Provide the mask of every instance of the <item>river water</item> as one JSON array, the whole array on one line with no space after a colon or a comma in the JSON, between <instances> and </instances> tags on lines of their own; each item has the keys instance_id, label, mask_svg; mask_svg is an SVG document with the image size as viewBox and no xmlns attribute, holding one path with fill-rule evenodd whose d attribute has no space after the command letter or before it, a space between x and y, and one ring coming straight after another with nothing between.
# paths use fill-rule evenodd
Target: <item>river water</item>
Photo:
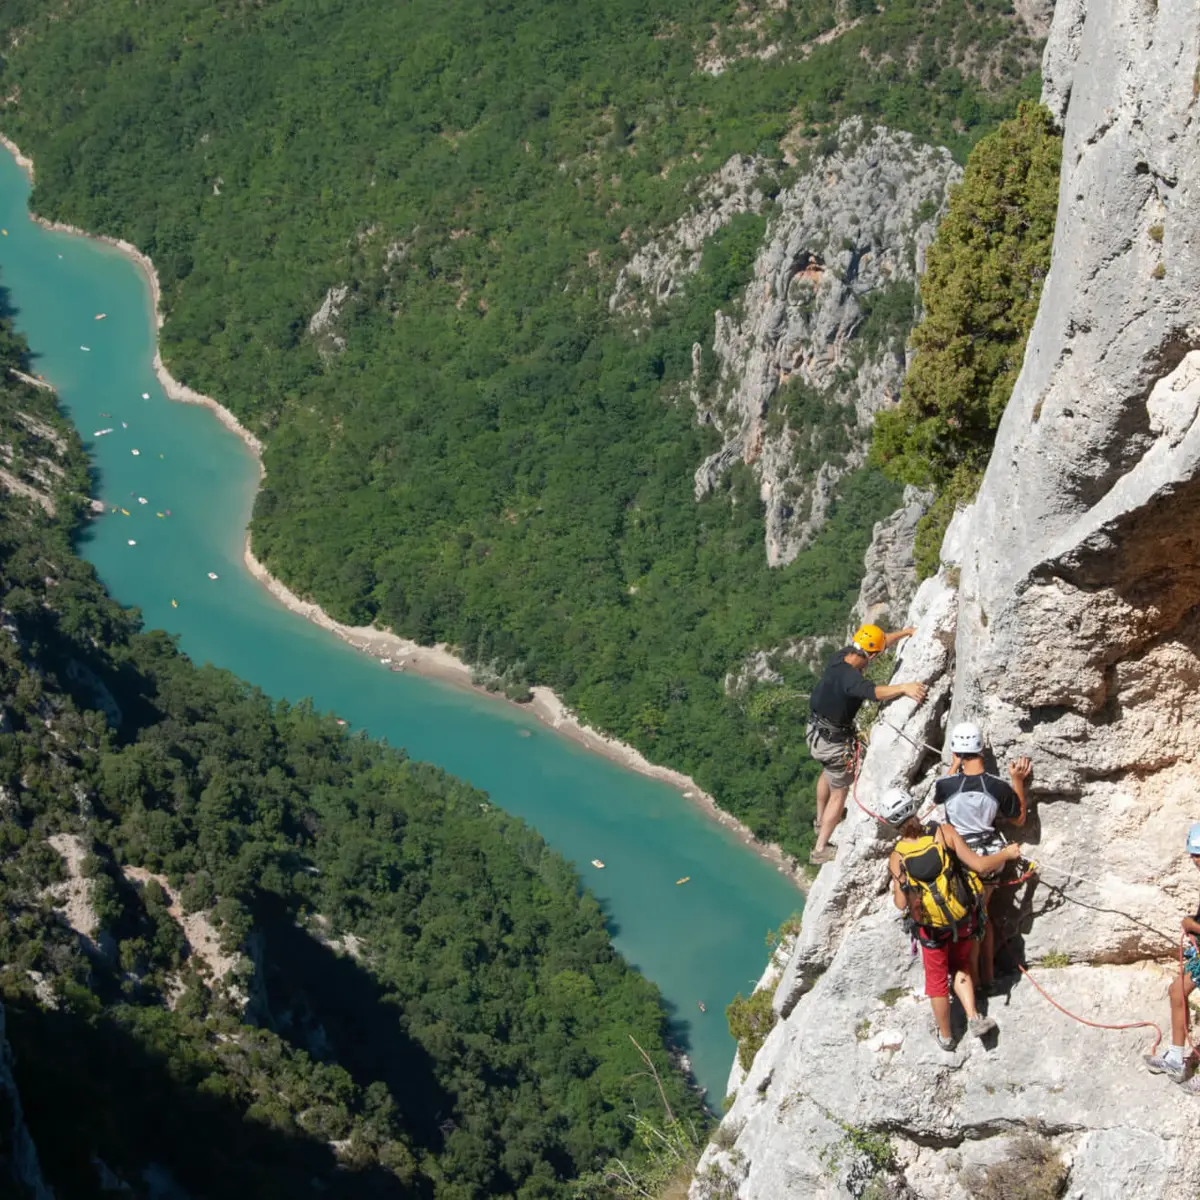
<instances>
[{"instance_id":1,"label":"river water","mask_svg":"<svg viewBox=\"0 0 1200 1200\"><path fill-rule=\"evenodd\" d=\"M723 1009L737 991L748 992L765 962L764 934L801 906L801 895L784 877L668 786L631 772L549 731L526 712L465 689L391 671L279 605L248 573L242 563L242 544L257 482L257 467L247 448L206 408L169 402L152 372L153 328L149 286L136 266L114 249L88 239L46 230L27 219L28 179L6 151L0 155L0 277L35 356L33 369L53 384L91 454L109 513L92 524L80 547L117 601L142 608L147 627L170 630L191 659L228 668L276 698L313 698L316 705L488 791L495 802L527 821L575 865L610 915L616 945L626 958L659 986L710 1102L719 1107L734 1048Z\"/></svg>"}]
</instances>

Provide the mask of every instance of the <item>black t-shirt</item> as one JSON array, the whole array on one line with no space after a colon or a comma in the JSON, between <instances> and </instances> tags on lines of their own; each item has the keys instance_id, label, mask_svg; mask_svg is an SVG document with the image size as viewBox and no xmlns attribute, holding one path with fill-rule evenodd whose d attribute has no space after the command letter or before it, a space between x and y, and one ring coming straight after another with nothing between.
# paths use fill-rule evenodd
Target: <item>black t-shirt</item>
<instances>
[{"instance_id":1,"label":"black t-shirt","mask_svg":"<svg viewBox=\"0 0 1200 1200\"><path fill-rule=\"evenodd\" d=\"M862 672L843 661L848 653L859 653L855 647L849 646L839 651L828 663L821 679L810 696L810 709L813 713L838 726L847 727L852 725L860 707L865 701L874 699L876 685L864 677Z\"/></svg>"}]
</instances>

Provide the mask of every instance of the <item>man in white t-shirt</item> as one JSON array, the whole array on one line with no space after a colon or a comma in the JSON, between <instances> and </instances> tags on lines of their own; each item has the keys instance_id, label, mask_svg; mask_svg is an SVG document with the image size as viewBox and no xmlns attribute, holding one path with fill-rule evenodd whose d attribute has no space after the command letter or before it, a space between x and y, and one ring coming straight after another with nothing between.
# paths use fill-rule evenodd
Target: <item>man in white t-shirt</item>
<instances>
[{"instance_id":1,"label":"man in white t-shirt","mask_svg":"<svg viewBox=\"0 0 1200 1200\"><path fill-rule=\"evenodd\" d=\"M945 808L946 821L956 829L973 851L984 856L997 853L1008 841L996 827L1001 820L1016 827L1023 826L1027 813L1026 785L1031 773L1031 763L1028 757L1020 757L1009 764L1010 783L985 771L983 738L978 726L965 721L953 727L950 740L952 756L948 774L935 783L935 801ZM972 970L978 987L986 994L992 987L994 976L994 922L989 914L985 923L982 941L973 952ZM996 890L993 876L983 878L985 910Z\"/></svg>"}]
</instances>

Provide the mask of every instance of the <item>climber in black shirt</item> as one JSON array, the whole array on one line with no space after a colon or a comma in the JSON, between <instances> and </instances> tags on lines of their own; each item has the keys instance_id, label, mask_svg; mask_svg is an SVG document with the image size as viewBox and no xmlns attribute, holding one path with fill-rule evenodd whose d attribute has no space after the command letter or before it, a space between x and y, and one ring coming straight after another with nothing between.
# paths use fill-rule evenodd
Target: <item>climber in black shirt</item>
<instances>
[{"instance_id":1,"label":"climber in black shirt","mask_svg":"<svg viewBox=\"0 0 1200 1200\"><path fill-rule=\"evenodd\" d=\"M810 696L810 717L806 733L810 753L824 768L817 784L817 841L809 860L816 866L833 860L835 853L827 844L844 813L846 796L853 777L854 721L862 704L868 700L885 701L908 695L920 704L926 698L926 685L916 682L876 686L861 673L874 657L915 632L913 627L886 634L877 625L863 625L855 634L852 644L842 649L830 660L820 681Z\"/></svg>"}]
</instances>

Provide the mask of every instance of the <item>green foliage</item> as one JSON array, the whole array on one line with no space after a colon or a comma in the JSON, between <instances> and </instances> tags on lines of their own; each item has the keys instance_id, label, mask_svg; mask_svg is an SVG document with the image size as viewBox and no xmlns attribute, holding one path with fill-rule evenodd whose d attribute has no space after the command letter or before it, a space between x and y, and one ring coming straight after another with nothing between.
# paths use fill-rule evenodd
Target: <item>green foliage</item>
<instances>
[{"instance_id":1,"label":"green foliage","mask_svg":"<svg viewBox=\"0 0 1200 1200\"><path fill-rule=\"evenodd\" d=\"M0 495L0 689L11 730L0 735L0 974L25 1110L49 1180L59 1195L93 1195L96 1151L119 1176L137 1181L151 1164L164 1164L181 1192L198 1196L294 1197L314 1190L337 1197L567 1196L570 1180L617 1156L640 1170L646 1153L626 1115L668 1105L678 1122L704 1128L702 1107L666 1054L667 1020L656 990L615 955L600 907L565 861L471 787L341 727L308 704L277 704L226 672L193 666L162 632L140 633L137 615L117 607L69 545L88 482L84 452L47 393L14 381L16 346L0 362L0 440L21 446L22 473L52 454L62 475L56 518L19 494ZM48 902L46 889L67 877L62 858L45 840L56 832L80 838L86 891L100 925L89 955ZM211 989L160 884L141 870L166 877L187 912L204 913L229 951L255 950L232 975ZM25 972L37 970L61 1001L55 1012L41 1009ZM115 727L97 709L94 677L124 714ZM252 974L259 1029L241 1016ZM334 947L355 944L359 959Z\"/></svg>"},{"instance_id":2,"label":"green foliage","mask_svg":"<svg viewBox=\"0 0 1200 1200\"><path fill-rule=\"evenodd\" d=\"M1064 968L1070 965L1071 960L1069 954L1061 951L1050 951L1041 957L1038 962L1039 967L1047 969L1057 969Z\"/></svg>"},{"instance_id":3,"label":"green foliage","mask_svg":"<svg viewBox=\"0 0 1200 1200\"><path fill-rule=\"evenodd\" d=\"M830 1169L836 1171L849 1159L859 1160L870 1174L876 1176L883 1175L895 1170L897 1166L894 1149L888 1134L840 1122L843 1130L843 1137L822 1152L822 1159Z\"/></svg>"},{"instance_id":4,"label":"green foliage","mask_svg":"<svg viewBox=\"0 0 1200 1200\"><path fill-rule=\"evenodd\" d=\"M633 1120L637 1143L643 1151L640 1161L631 1163L621 1159L613 1159L602 1169L578 1180L572 1193L573 1200L670 1200L687 1197L687 1187L704 1146L703 1137L695 1125L674 1120L652 1119L642 1114L635 1114Z\"/></svg>"},{"instance_id":5,"label":"green foliage","mask_svg":"<svg viewBox=\"0 0 1200 1200\"><path fill-rule=\"evenodd\" d=\"M877 416L871 458L896 480L936 488L940 495L919 533L918 558L922 575L936 567L937 548L956 505L973 497L988 461L996 430L1018 374L1050 261L1062 144L1045 109L1026 102L1015 117L977 143L927 256L927 270L920 286L925 315L911 337L916 356L906 378L900 405Z\"/></svg>"},{"instance_id":6,"label":"green foliage","mask_svg":"<svg viewBox=\"0 0 1200 1200\"><path fill-rule=\"evenodd\" d=\"M696 184L737 152L778 159L781 141L798 128L809 156L854 112L965 151L1035 83L1036 52L1003 0L949 6L917 0L852 5L861 22L829 39L848 11L838 0L748 9L713 0L603 0L567 8L536 0L498 7L477 0L216 5L210 0L148 6L136 0L84 0L66 21L36 0L0 0L5 39L5 130L36 157L38 211L132 241L154 257L164 282L163 356L189 384L217 396L267 440L267 484L255 507L254 547L274 572L343 620L380 623L424 642L444 640L495 671L508 695L536 682L554 687L589 721L692 776L757 833L799 853L811 842L808 757L783 725L763 730L724 694L723 679L753 648L839 627L858 584L868 532L899 492L869 473L846 483L828 533L786 570L764 565L760 503L748 472L732 474L724 491L695 504L692 474L716 444L683 398L694 344L710 345L715 309L736 307L767 218L744 213L705 246L700 272L646 320L608 313L614 275L636 245L692 204ZM895 340L906 299L898 292L867 314L865 336ZM310 337L306 324L332 286L349 289L333 330ZM844 453L845 430L832 419L809 457ZM711 51L731 61L718 77L697 68ZM769 60L753 57L763 38L781 49ZM704 352L701 380L711 382L716 363Z\"/></svg>"},{"instance_id":7,"label":"green foliage","mask_svg":"<svg viewBox=\"0 0 1200 1200\"><path fill-rule=\"evenodd\" d=\"M766 935L765 943L768 950L773 950L785 941L798 935L801 929L803 916L802 911L797 911L787 918L777 929L768 931Z\"/></svg>"},{"instance_id":8,"label":"green foliage","mask_svg":"<svg viewBox=\"0 0 1200 1200\"><path fill-rule=\"evenodd\" d=\"M744 1070L749 1070L757 1053L776 1022L777 1016L772 1005L772 993L770 989L762 989L754 991L747 999L739 993L726 1009L726 1016L731 1034L738 1041L738 1060Z\"/></svg>"}]
</instances>

